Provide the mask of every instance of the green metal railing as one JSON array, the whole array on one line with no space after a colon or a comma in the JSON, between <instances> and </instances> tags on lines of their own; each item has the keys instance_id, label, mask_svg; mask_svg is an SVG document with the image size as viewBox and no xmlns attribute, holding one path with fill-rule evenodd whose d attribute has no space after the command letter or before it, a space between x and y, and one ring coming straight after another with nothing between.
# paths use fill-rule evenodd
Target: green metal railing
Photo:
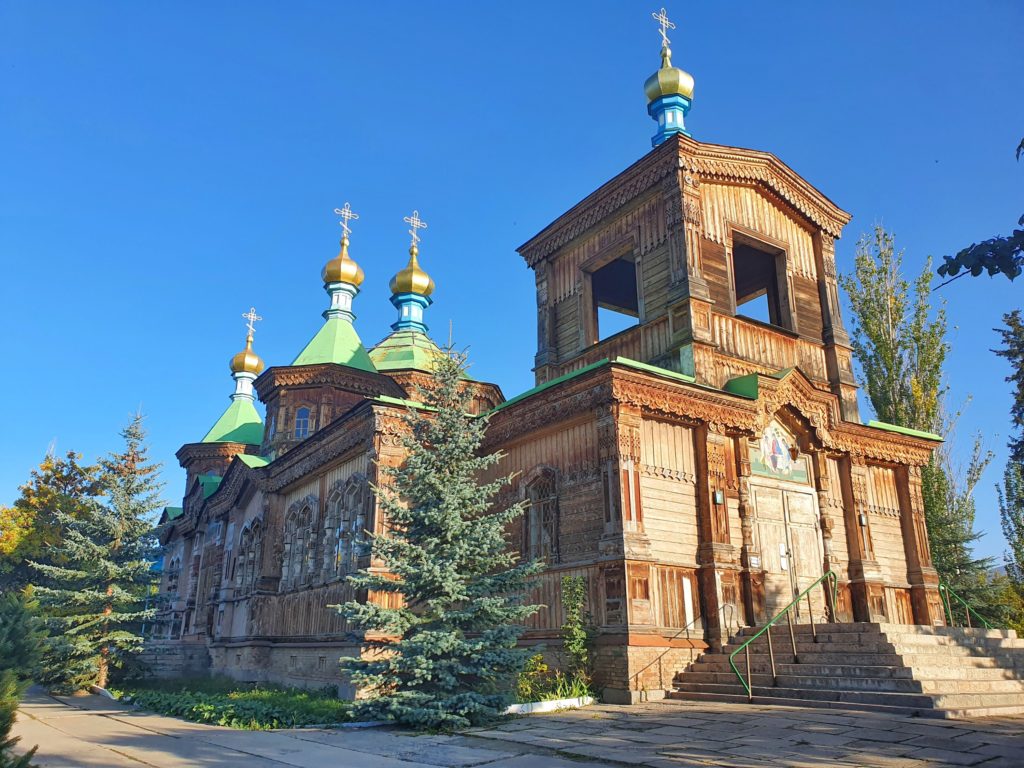
<instances>
[{"instance_id":1,"label":"green metal railing","mask_svg":"<svg viewBox=\"0 0 1024 768\"><path fill-rule=\"evenodd\" d=\"M750 645L762 635L766 635L773 682L777 680L775 657L770 628L784 616L787 616L794 663L800 663L796 640L792 611L806 596L812 636L817 643L817 633L814 621L814 613L810 595L820 585L824 585L827 615L830 621L837 622L836 611L838 592L838 575L830 569L802 592L782 610L766 623L764 627L732 652L729 657L730 666L748 695L748 700L753 700L750 654ZM745 653L746 663L746 679L734 661L741 652Z\"/></svg>"},{"instance_id":2,"label":"green metal railing","mask_svg":"<svg viewBox=\"0 0 1024 768\"><path fill-rule=\"evenodd\" d=\"M989 622L972 608L968 603L945 584L940 582L938 587L946 614L947 623L950 627L955 626L952 605L950 598L953 598L963 606L965 610L966 626L972 628L971 618L972 614L976 620L987 629L993 628Z\"/></svg>"}]
</instances>

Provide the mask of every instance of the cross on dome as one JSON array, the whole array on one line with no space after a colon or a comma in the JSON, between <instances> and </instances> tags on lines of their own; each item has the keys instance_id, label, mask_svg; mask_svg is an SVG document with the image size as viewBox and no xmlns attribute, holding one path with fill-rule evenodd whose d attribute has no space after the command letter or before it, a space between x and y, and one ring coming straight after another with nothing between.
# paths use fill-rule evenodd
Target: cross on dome
<instances>
[{"instance_id":1,"label":"cross on dome","mask_svg":"<svg viewBox=\"0 0 1024 768\"><path fill-rule=\"evenodd\" d=\"M254 323L263 319L262 317L257 315L254 307L251 307L249 311L241 316L248 321L247 326L249 336L254 335Z\"/></svg>"},{"instance_id":2,"label":"cross on dome","mask_svg":"<svg viewBox=\"0 0 1024 768\"><path fill-rule=\"evenodd\" d=\"M652 13L652 18L659 22L660 29L659 31L663 41L663 47L668 47L670 41L667 35L667 29L676 29L676 25L670 21L667 15L666 9L663 6L658 13Z\"/></svg>"},{"instance_id":3,"label":"cross on dome","mask_svg":"<svg viewBox=\"0 0 1024 768\"><path fill-rule=\"evenodd\" d=\"M334 213L342 218L340 224L346 237L350 234L351 230L348 223L351 220L359 220L359 215L351 210L350 202L346 202L342 208L335 208Z\"/></svg>"},{"instance_id":4,"label":"cross on dome","mask_svg":"<svg viewBox=\"0 0 1024 768\"><path fill-rule=\"evenodd\" d=\"M420 240L417 230L427 228L428 224L419 218L418 210L414 210L411 217L404 217L403 221L411 225L412 228L408 231L412 238L411 243L412 246L417 246Z\"/></svg>"}]
</instances>

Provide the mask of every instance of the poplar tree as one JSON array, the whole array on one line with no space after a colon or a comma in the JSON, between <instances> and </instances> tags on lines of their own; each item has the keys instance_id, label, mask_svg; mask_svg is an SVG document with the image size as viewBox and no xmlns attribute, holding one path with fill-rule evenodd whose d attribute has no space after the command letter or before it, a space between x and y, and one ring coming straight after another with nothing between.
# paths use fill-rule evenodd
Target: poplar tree
<instances>
[{"instance_id":1,"label":"poplar tree","mask_svg":"<svg viewBox=\"0 0 1024 768\"><path fill-rule=\"evenodd\" d=\"M1001 526L1009 548L1004 557L1008 577L1019 598L1017 604L1024 599L1024 319L1020 310L1015 310L1003 316L1005 328L996 329L1003 343L1003 347L993 351L1010 362L1011 372L1006 381L1012 385L1011 421L1014 431L1008 442L1010 453L1005 470L1002 487L997 486ZM1024 621L1024 615L1018 614L1015 618L1017 622Z\"/></svg>"},{"instance_id":2,"label":"poplar tree","mask_svg":"<svg viewBox=\"0 0 1024 768\"><path fill-rule=\"evenodd\" d=\"M408 432L401 441L407 455L401 467L379 467L385 482L375 490L388 532L370 536L370 551L385 569L362 570L348 579L356 589L388 598L381 602L351 602L333 607L362 633L363 657L341 658L341 669L370 697L356 702L357 714L372 719L388 719L420 728L451 729L482 722L500 713L527 655L516 646L524 621L538 609L525 600L529 581L542 567L539 562L523 562L505 539L506 527L524 512L521 504L494 510L493 499L509 477L482 484L478 476L500 460L500 454L479 455L488 419L469 414L471 395L464 382L465 356L449 350L436 361L432 384L420 393L424 407L409 408L403 419Z\"/></svg>"},{"instance_id":3,"label":"poplar tree","mask_svg":"<svg viewBox=\"0 0 1024 768\"><path fill-rule=\"evenodd\" d=\"M77 518L59 509L56 516L64 537L57 550L57 564L33 563L43 582L34 589L55 636L48 648L48 682L65 683L60 687L78 689L92 685L106 687L111 669L122 666L142 649L141 625L155 614L146 604L156 580L152 569L157 553L153 513L160 504L159 466L148 459L142 416L137 414L121 433L125 449L100 461L100 485L106 504L94 499L80 508Z\"/></svg>"},{"instance_id":4,"label":"poplar tree","mask_svg":"<svg viewBox=\"0 0 1024 768\"><path fill-rule=\"evenodd\" d=\"M70 451L61 458L49 452L38 467L32 471L29 480L20 487L20 496L11 507L0 507L0 590L17 591L28 585L35 575L29 560L58 564L60 546L63 536L63 528L58 519L58 512L76 519L98 494L98 467L81 464L81 455Z\"/></svg>"},{"instance_id":5,"label":"poplar tree","mask_svg":"<svg viewBox=\"0 0 1024 768\"><path fill-rule=\"evenodd\" d=\"M903 252L896 250L894 236L878 225L871 236L862 236L856 248L854 274L840 277L853 309L851 345L863 375L864 390L876 415L882 421L909 428L938 433L947 438L922 470L922 496L934 565L942 580L960 595L984 604L991 604L986 575L990 560L973 557L972 544L980 537L974 530L973 491L990 457L977 440L965 472L954 473L948 440L957 416L949 417L943 412L943 401L947 388L944 382L944 365L950 348L946 337L948 322L943 304L933 308L931 301L932 268L930 259L912 285L902 274Z\"/></svg>"}]
</instances>

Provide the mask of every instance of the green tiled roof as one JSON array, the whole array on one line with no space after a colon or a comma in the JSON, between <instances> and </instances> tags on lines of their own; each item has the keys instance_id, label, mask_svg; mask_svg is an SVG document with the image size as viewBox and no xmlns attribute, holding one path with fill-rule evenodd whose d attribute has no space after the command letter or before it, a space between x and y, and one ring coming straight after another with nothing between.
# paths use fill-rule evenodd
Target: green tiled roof
<instances>
[{"instance_id":1,"label":"green tiled roof","mask_svg":"<svg viewBox=\"0 0 1024 768\"><path fill-rule=\"evenodd\" d=\"M224 442L235 442L256 445L261 444L263 437L263 422L254 405L253 401L244 397L234 399L219 419L202 440L203 443Z\"/></svg>"},{"instance_id":2,"label":"green tiled roof","mask_svg":"<svg viewBox=\"0 0 1024 768\"><path fill-rule=\"evenodd\" d=\"M338 317L327 318L321 328L295 359L291 365L306 365L328 363L335 363L375 373L376 369L353 326L348 320Z\"/></svg>"},{"instance_id":3,"label":"green tiled roof","mask_svg":"<svg viewBox=\"0 0 1024 768\"><path fill-rule=\"evenodd\" d=\"M269 464L270 460L268 457L258 456L247 454L238 454L237 458L251 468L260 468Z\"/></svg>"},{"instance_id":4,"label":"green tiled roof","mask_svg":"<svg viewBox=\"0 0 1024 768\"><path fill-rule=\"evenodd\" d=\"M221 476L206 474L198 476L198 480L202 488L203 498L207 498L217 490L222 480Z\"/></svg>"}]
</instances>

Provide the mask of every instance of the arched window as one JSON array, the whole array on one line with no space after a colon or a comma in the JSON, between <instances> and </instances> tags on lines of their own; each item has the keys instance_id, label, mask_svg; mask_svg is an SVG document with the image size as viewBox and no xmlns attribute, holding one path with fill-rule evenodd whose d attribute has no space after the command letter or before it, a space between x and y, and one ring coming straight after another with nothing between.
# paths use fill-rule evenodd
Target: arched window
<instances>
[{"instance_id":1,"label":"arched window","mask_svg":"<svg viewBox=\"0 0 1024 768\"><path fill-rule=\"evenodd\" d=\"M296 439L306 438L309 434L311 426L310 422L311 414L309 407L304 406L297 409L295 417L295 422L294 435Z\"/></svg>"},{"instance_id":2,"label":"arched window","mask_svg":"<svg viewBox=\"0 0 1024 768\"><path fill-rule=\"evenodd\" d=\"M539 559L547 563L558 562L558 511L556 478L554 470L544 469L527 485L526 496L528 507L524 516L523 531L523 555L529 559Z\"/></svg>"},{"instance_id":3,"label":"arched window","mask_svg":"<svg viewBox=\"0 0 1024 768\"><path fill-rule=\"evenodd\" d=\"M323 573L325 578L329 579L352 572L356 569L364 541L364 532L366 525L366 510L369 497L369 488L364 476L356 475L347 480L343 486L336 487L328 501L327 514L325 521L323 545Z\"/></svg>"},{"instance_id":4,"label":"arched window","mask_svg":"<svg viewBox=\"0 0 1024 768\"><path fill-rule=\"evenodd\" d=\"M244 529L240 537L239 553L235 573L235 579L236 595L250 594L253 590L256 581L259 576L262 557L262 542L263 538L261 521L256 520Z\"/></svg>"},{"instance_id":5,"label":"arched window","mask_svg":"<svg viewBox=\"0 0 1024 768\"><path fill-rule=\"evenodd\" d=\"M308 583L312 572L315 543L312 530L313 512L311 503L307 500L300 504L295 504L286 517L283 544L281 583L283 589L295 588Z\"/></svg>"}]
</instances>

